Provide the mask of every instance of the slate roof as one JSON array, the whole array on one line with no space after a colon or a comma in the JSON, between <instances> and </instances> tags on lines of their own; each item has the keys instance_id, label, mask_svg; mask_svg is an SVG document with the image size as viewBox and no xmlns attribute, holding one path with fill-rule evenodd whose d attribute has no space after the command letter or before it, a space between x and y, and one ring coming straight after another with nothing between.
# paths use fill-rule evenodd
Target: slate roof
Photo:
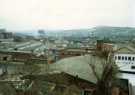
<instances>
[{"instance_id":1,"label":"slate roof","mask_svg":"<svg viewBox=\"0 0 135 95\"><path fill-rule=\"evenodd\" d=\"M68 58L63 59L51 65L50 67L52 70L56 70L64 72L74 76L77 76L82 79L87 80L93 83L96 83L97 81L97 79L93 73L92 69L89 65L89 63L94 65L95 67L95 69L99 77L101 77L103 69L103 64L101 63L106 61L105 60L93 55L87 55L83 56L80 56Z\"/></svg>"},{"instance_id":2,"label":"slate roof","mask_svg":"<svg viewBox=\"0 0 135 95\"><path fill-rule=\"evenodd\" d=\"M114 51L114 53L120 53L133 54L135 53L135 48L132 47L128 45L117 45Z\"/></svg>"}]
</instances>

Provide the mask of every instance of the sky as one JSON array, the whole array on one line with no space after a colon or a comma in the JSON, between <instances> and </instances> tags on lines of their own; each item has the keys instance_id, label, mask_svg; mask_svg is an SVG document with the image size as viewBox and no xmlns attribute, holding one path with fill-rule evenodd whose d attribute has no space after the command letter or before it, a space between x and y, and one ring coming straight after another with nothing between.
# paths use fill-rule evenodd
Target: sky
<instances>
[{"instance_id":1,"label":"sky","mask_svg":"<svg viewBox=\"0 0 135 95\"><path fill-rule=\"evenodd\" d=\"M21 30L42 29L49 29L53 30L58 29L73 29L84 28L88 28L96 26L113 26L130 27L130 26L134 27L135 25L135 0L0 0L0 28L5 28L8 30Z\"/></svg>"}]
</instances>

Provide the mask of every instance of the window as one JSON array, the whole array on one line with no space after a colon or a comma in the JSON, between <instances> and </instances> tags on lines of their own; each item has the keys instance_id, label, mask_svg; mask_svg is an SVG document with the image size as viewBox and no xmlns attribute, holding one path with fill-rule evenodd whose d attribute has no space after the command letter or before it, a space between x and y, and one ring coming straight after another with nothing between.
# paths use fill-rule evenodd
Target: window
<instances>
[{"instance_id":1,"label":"window","mask_svg":"<svg viewBox=\"0 0 135 95\"><path fill-rule=\"evenodd\" d=\"M125 55L125 60L127 60L127 57Z\"/></svg>"},{"instance_id":2,"label":"window","mask_svg":"<svg viewBox=\"0 0 135 95\"><path fill-rule=\"evenodd\" d=\"M128 57L128 60L131 61L131 57Z\"/></svg>"},{"instance_id":3,"label":"window","mask_svg":"<svg viewBox=\"0 0 135 95\"><path fill-rule=\"evenodd\" d=\"M91 92L89 91L84 91L84 94L82 95L91 95Z\"/></svg>"},{"instance_id":4,"label":"window","mask_svg":"<svg viewBox=\"0 0 135 95\"><path fill-rule=\"evenodd\" d=\"M3 57L3 61L7 61L7 57Z\"/></svg>"},{"instance_id":5,"label":"window","mask_svg":"<svg viewBox=\"0 0 135 95\"><path fill-rule=\"evenodd\" d=\"M118 60L121 60L121 56L118 56Z\"/></svg>"},{"instance_id":6,"label":"window","mask_svg":"<svg viewBox=\"0 0 135 95\"><path fill-rule=\"evenodd\" d=\"M131 69L135 69L135 66L131 66Z\"/></svg>"},{"instance_id":7,"label":"window","mask_svg":"<svg viewBox=\"0 0 135 95\"><path fill-rule=\"evenodd\" d=\"M134 61L135 59L135 57L132 57L132 61Z\"/></svg>"},{"instance_id":8,"label":"window","mask_svg":"<svg viewBox=\"0 0 135 95\"><path fill-rule=\"evenodd\" d=\"M122 60L124 60L124 56L122 56Z\"/></svg>"}]
</instances>

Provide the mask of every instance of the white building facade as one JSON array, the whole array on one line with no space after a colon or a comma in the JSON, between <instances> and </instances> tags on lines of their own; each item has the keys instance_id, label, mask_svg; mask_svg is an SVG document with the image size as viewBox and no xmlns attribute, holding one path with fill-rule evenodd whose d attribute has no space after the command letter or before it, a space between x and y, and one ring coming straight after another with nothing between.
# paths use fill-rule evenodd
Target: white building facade
<instances>
[{"instance_id":1,"label":"white building facade","mask_svg":"<svg viewBox=\"0 0 135 95\"><path fill-rule=\"evenodd\" d=\"M119 77L124 79L128 79L130 86L129 85L130 90L129 88L130 92L130 95L135 95L135 49L127 46L127 47L118 48L114 53L114 60L118 67L119 67L120 71L120 76Z\"/></svg>"},{"instance_id":2,"label":"white building facade","mask_svg":"<svg viewBox=\"0 0 135 95\"><path fill-rule=\"evenodd\" d=\"M123 53L119 54L120 53L116 54L115 54L114 58L116 63L118 66L119 68L120 66L120 70L124 72L126 72L135 73L135 54L121 54Z\"/></svg>"}]
</instances>

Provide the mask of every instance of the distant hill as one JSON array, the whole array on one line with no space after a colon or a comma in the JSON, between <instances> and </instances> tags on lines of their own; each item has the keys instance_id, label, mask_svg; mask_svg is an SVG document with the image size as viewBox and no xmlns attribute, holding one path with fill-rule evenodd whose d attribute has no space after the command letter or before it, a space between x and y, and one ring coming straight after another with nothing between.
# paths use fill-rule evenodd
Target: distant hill
<instances>
[{"instance_id":1,"label":"distant hill","mask_svg":"<svg viewBox=\"0 0 135 95\"><path fill-rule=\"evenodd\" d=\"M61 37L65 36L63 37L83 37L94 36L98 38L105 38L103 37L108 38L108 37L110 38L115 37L113 38L118 37L135 37L135 28L129 27L116 27L104 26L100 26L98 27L91 28L85 29L79 29L63 30L45 30L46 37L47 36ZM35 36L39 35L38 32L39 31L25 31L23 32L17 32L14 34L21 36L21 35L25 36L26 35Z\"/></svg>"},{"instance_id":2,"label":"distant hill","mask_svg":"<svg viewBox=\"0 0 135 95\"><path fill-rule=\"evenodd\" d=\"M106 26L102 27L95 27L94 26L93 31L96 36L101 36L108 37L112 36L110 37L115 36L135 36L135 28L127 27L109 27Z\"/></svg>"},{"instance_id":3,"label":"distant hill","mask_svg":"<svg viewBox=\"0 0 135 95\"><path fill-rule=\"evenodd\" d=\"M20 32L14 32L14 35L19 36L37 36L38 35L36 31L22 31Z\"/></svg>"}]
</instances>

